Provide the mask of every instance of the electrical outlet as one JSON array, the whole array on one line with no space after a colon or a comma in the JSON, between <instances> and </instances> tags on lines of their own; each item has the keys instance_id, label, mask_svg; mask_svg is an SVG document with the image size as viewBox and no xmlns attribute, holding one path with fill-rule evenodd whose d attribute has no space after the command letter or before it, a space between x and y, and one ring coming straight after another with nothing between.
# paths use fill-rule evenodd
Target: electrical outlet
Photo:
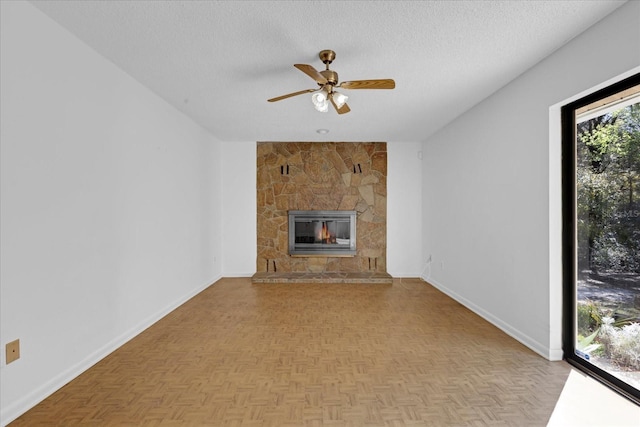
<instances>
[{"instance_id":1,"label":"electrical outlet","mask_svg":"<svg viewBox=\"0 0 640 427\"><path fill-rule=\"evenodd\" d=\"M20 358L20 344L19 339L14 341L13 341L6 344L6 364L7 364L11 363Z\"/></svg>"}]
</instances>

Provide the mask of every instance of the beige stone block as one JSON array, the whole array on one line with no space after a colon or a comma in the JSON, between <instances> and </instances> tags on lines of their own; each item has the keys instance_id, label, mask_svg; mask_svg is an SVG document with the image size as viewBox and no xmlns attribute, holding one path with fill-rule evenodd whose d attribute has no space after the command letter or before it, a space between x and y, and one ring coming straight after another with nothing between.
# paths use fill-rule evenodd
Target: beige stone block
<instances>
[{"instance_id":1,"label":"beige stone block","mask_svg":"<svg viewBox=\"0 0 640 427\"><path fill-rule=\"evenodd\" d=\"M298 189L298 191L304 190L308 185L309 184L307 175L305 174L303 170L300 170L300 173L294 174L296 175L291 175L292 179L291 183Z\"/></svg>"},{"instance_id":2,"label":"beige stone block","mask_svg":"<svg viewBox=\"0 0 640 427\"><path fill-rule=\"evenodd\" d=\"M383 176L387 176L387 152L377 152L372 155L371 161L371 169L375 171L380 172Z\"/></svg>"},{"instance_id":3,"label":"beige stone block","mask_svg":"<svg viewBox=\"0 0 640 427\"><path fill-rule=\"evenodd\" d=\"M297 142L297 149L302 152L307 152L311 150L316 144L317 143L305 142Z\"/></svg>"},{"instance_id":4,"label":"beige stone block","mask_svg":"<svg viewBox=\"0 0 640 427\"><path fill-rule=\"evenodd\" d=\"M386 180L383 176L383 179L378 182L379 183L374 184L374 192L381 195L386 197L387 195L387 185Z\"/></svg>"},{"instance_id":5,"label":"beige stone block","mask_svg":"<svg viewBox=\"0 0 640 427\"><path fill-rule=\"evenodd\" d=\"M355 210L355 208L359 200L359 196L350 195L347 195L343 196L341 201L338 207L338 210Z\"/></svg>"},{"instance_id":6,"label":"beige stone block","mask_svg":"<svg viewBox=\"0 0 640 427\"><path fill-rule=\"evenodd\" d=\"M340 155L340 154L335 151L328 151L326 155L328 160L329 160L335 169L340 173L345 173L349 171L344 161Z\"/></svg>"},{"instance_id":7,"label":"beige stone block","mask_svg":"<svg viewBox=\"0 0 640 427\"><path fill-rule=\"evenodd\" d=\"M381 248L386 247L386 227L382 224L375 224L376 226L367 236L368 246L372 248Z\"/></svg>"},{"instance_id":8,"label":"beige stone block","mask_svg":"<svg viewBox=\"0 0 640 427\"><path fill-rule=\"evenodd\" d=\"M258 142L257 145L257 157L259 158L264 157L268 154L272 152L273 152L273 143L267 142Z\"/></svg>"},{"instance_id":9,"label":"beige stone block","mask_svg":"<svg viewBox=\"0 0 640 427\"><path fill-rule=\"evenodd\" d=\"M276 182L281 182L283 177L281 173L280 168L279 166L268 167L268 174L271 185Z\"/></svg>"},{"instance_id":10,"label":"beige stone block","mask_svg":"<svg viewBox=\"0 0 640 427\"><path fill-rule=\"evenodd\" d=\"M303 172L306 176L307 182L312 183L316 183L320 181L320 177L322 173L322 164L317 161L311 161L304 164Z\"/></svg>"},{"instance_id":11,"label":"beige stone block","mask_svg":"<svg viewBox=\"0 0 640 427\"><path fill-rule=\"evenodd\" d=\"M386 217L387 207L387 198L381 195L376 195L375 197L374 210L374 215L382 217Z\"/></svg>"},{"instance_id":12,"label":"beige stone block","mask_svg":"<svg viewBox=\"0 0 640 427\"><path fill-rule=\"evenodd\" d=\"M369 207L363 212L358 216L358 220L364 222L368 223L373 222L374 218L373 211L372 213L372 208Z\"/></svg>"},{"instance_id":13,"label":"beige stone block","mask_svg":"<svg viewBox=\"0 0 640 427\"><path fill-rule=\"evenodd\" d=\"M278 155L272 152L270 152L264 156L264 159L265 165L270 166L274 166L278 164Z\"/></svg>"},{"instance_id":14,"label":"beige stone block","mask_svg":"<svg viewBox=\"0 0 640 427\"><path fill-rule=\"evenodd\" d=\"M355 151L352 155L352 159L354 164L360 164L363 166L369 163L370 161L370 157L369 155L364 148L360 145Z\"/></svg>"},{"instance_id":15,"label":"beige stone block","mask_svg":"<svg viewBox=\"0 0 640 427\"><path fill-rule=\"evenodd\" d=\"M277 157L276 163L280 169L281 166L286 166L288 157L281 154L282 153L276 152L278 153L275 153Z\"/></svg>"},{"instance_id":16,"label":"beige stone block","mask_svg":"<svg viewBox=\"0 0 640 427\"><path fill-rule=\"evenodd\" d=\"M332 170L326 172L325 175L325 180L322 181L326 183L335 188L344 188L341 173L334 169L330 169Z\"/></svg>"},{"instance_id":17,"label":"beige stone block","mask_svg":"<svg viewBox=\"0 0 640 427\"><path fill-rule=\"evenodd\" d=\"M347 271L352 272L361 271L359 270L359 266L360 260L356 257L352 257L348 258L340 258L338 264L338 270L336 271Z\"/></svg>"},{"instance_id":18,"label":"beige stone block","mask_svg":"<svg viewBox=\"0 0 640 427\"><path fill-rule=\"evenodd\" d=\"M295 153L291 155L288 159L288 164L291 166L299 167L303 165L301 154L300 152L295 152Z\"/></svg>"},{"instance_id":19,"label":"beige stone block","mask_svg":"<svg viewBox=\"0 0 640 427\"><path fill-rule=\"evenodd\" d=\"M265 205L265 191L262 191L258 190L256 196L256 201L258 210L258 214L260 214Z\"/></svg>"},{"instance_id":20,"label":"beige stone block","mask_svg":"<svg viewBox=\"0 0 640 427\"><path fill-rule=\"evenodd\" d=\"M361 253L362 256L366 258L378 258L382 256L383 250L380 248L364 248Z\"/></svg>"},{"instance_id":21,"label":"beige stone block","mask_svg":"<svg viewBox=\"0 0 640 427\"><path fill-rule=\"evenodd\" d=\"M269 247L273 247L273 240L262 237L259 236L257 239L257 244L258 248Z\"/></svg>"},{"instance_id":22,"label":"beige stone block","mask_svg":"<svg viewBox=\"0 0 640 427\"><path fill-rule=\"evenodd\" d=\"M288 255L288 233L280 231L278 235L276 248L280 253L284 255Z\"/></svg>"},{"instance_id":23,"label":"beige stone block","mask_svg":"<svg viewBox=\"0 0 640 427\"><path fill-rule=\"evenodd\" d=\"M379 178L374 174L370 174L365 176L364 176L361 181L361 185L367 185L376 184L379 182Z\"/></svg>"},{"instance_id":24,"label":"beige stone block","mask_svg":"<svg viewBox=\"0 0 640 427\"><path fill-rule=\"evenodd\" d=\"M352 175L354 174L350 173L352 172L342 173L342 180L345 186L348 187L351 185Z\"/></svg>"},{"instance_id":25,"label":"beige stone block","mask_svg":"<svg viewBox=\"0 0 640 427\"><path fill-rule=\"evenodd\" d=\"M325 269L327 262L327 258L323 257L308 257L307 260L307 267L310 272L321 272L325 271Z\"/></svg>"},{"instance_id":26,"label":"beige stone block","mask_svg":"<svg viewBox=\"0 0 640 427\"><path fill-rule=\"evenodd\" d=\"M273 239L277 238L279 226L279 221L278 217L273 219L270 219L263 222L263 226L260 232L261 237L268 239Z\"/></svg>"},{"instance_id":27,"label":"beige stone block","mask_svg":"<svg viewBox=\"0 0 640 427\"><path fill-rule=\"evenodd\" d=\"M257 180L256 187L259 189L265 189L270 187L271 185L271 180L268 169L269 168L263 167L257 170Z\"/></svg>"},{"instance_id":28,"label":"beige stone block","mask_svg":"<svg viewBox=\"0 0 640 427\"><path fill-rule=\"evenodd\" d=\"M286 212L282 212L277 218L274 218L274 223L275 221L278 226L279 230L282 230L284 225L284 227L286 227L288 222L288 217Z\"/></svg>"},{"instance_id":29,"label":"beige stone block","mask_svg":"<svg viewBox=\"0 0 640 427\"><path fill-rule=\"evenodd\" d=\"M277 196L281 195L283 191L283 190L287 183L283 182L274 182L272 185L274 195Z\"/></svg>"},{"instance_id":30,"label":"beige stone block","mask_svg":"<svg viewBox=\"0 0 640 427\"><path fill-rule=\"evenodd\" d=\"M294 195L295 195L298 191L294 182L290 181L291 182L284 183L284 185L282 189L281 194Z\"/></svg>"},{"instance_id":31,"label":"beige stone block","mask_svg":"<svg viewBox=\"0 0 640 427\"><path fill-rule=\"evenodd\" d=\"M275 196L275 203L276 209L285 211L289 210L289 195L281 195L279 196Z\"/></svg>"},{"instance_id":32,"label":"beige stone block","mask_svg":"<svg viewBox=\"0 0 640 427\"><path fill-rule=\"evenodd\" d=\"M360 213L365 212L368 208L369 210L369 206L364 200L364 199L360 199L356 205L355 210Z\"/></svg>"},{"instance_id":33,"label":"beige stone block","mask_svg":"<svg viewBox=\"0 0 640 427\"><path fill-rule=\"evenodd\" d=\"M281 253L274 248L267 248L262 255L264 258L272 260L277 259L281 257Z\"/></svg>"},{"instance_id":34,"label":"beige stone block","mask_svg":"<svg viewBox=\"0 0 640 427\"><path fill-rule=\"evenodd\" d=\"M274 205L275 201L273 191L265 190L265 205Z\"/></svg>"},{"instance_id":35,"label":"beige stone block","mask_svg":"<svg viewBox=\"0 0 640 427\"><path fill-rule=\"evenodd\" d=\"M281 255L275 248L271 247L259 247L257 253L258 257L264 259L276 259L280 257Z\"/></svg>"},{"instance_id":36,"label":"beige stone block","mask_svg":"<svg viewBox=\"0 0 640 427\"><path fill-rule=\"evenodd\" d=\"M285 272L289 272L291 271L291 267L289 259L286 257L282 257L280 258L274 259L275 265L275 269L274 271L278 273ZM273 263L272 266L273 268Z\"/></svg>"},{"instance_id":37,"label":"beige stone block","mask_svg":"<svg viewBox=\"0 0 640 427\"><path fill-rule=\"evenodd\" d=\"M314 209L311 207L313 202L314 196L313 190L307 187L300 190L299 194L296 195L296 199L295 206L292 206L292 210L294 208L297 210L307 210Z\"/></svg>"},{"instance_id":38,"label":"beige stone block","mask_svg":"<svg viewBox=\"0 0 640 427\"><path fill-rule=\"evenodd\" d=\"M387 143L385 142L376 142L374 143L375 149L374 147L375 152L387 152Z\"/></svg>"},{"instance_id":39,"label":"beige stone block","mask_svg":"<svg viewBox=\"0 0 640 427\"><path fill-rule=\"evenodd\" d=\"M352 143L335 143L335 151L338 153L345 163L345 165L349 166L349 161L352 157L352 154L356 145Z\"/></svg>"},{"instance_id":40,"label":"beige stone block","mask_svg":"<svg viewBox=\"0 0 640 427\"><path fill-rule=\"evenodd\" d=\"M340 203L340 197L333 194L316 194L313 198L309 209L314 210L337 210Z\"/></svg>"},{"instance_id":41,"label":"beige stone block","mask_svg":"<svg viewBox=\"0 0 640 427\"><path fill-rule=\"evenodd\" d=\"M273 151L281 156L286 159L290 157L292 153L290 150L296 146L291 146L290 144L284 143L277 143L273 145Z\"/></svg>"},{"instance_id":42,"label":"beige stone block","mask_svg":"<svg viewBox=\"0 0 640 427\"><path fill-rule=\"evenodd\" d=\"M363 179L372 172L371 171L371 163L370 161L368 161L360 164L358 171L363 177Z\"/></svg>"},{"instance_id":43,"label":"beige stone block","mask_svg":"<svg viewBox=\"0 0 640 427\"><path fill-rule=\"evenodd\" d=\"M364 185L358 187L358 190L361 196L367 204L367 205L371 206L374 205L375 201L373 187L372 185Z\"/></svg>"},{"instance_id":44,"label":"beige stone block","mask_svg":"<svg viewBox=\"0 0 640 427\"><path fill-rule=\"evenodd\" d=\"M266 189L264 190L259 190L257 193L257 203L258 207L263 207L271 205L274 203L274 198L273 191L270 189Z\"/></svg>"},{"instance_id":45,"label":"beige stone block","mask_svg":"<svg viewBox=\"0 0 640 427\"><path fill-rule=\"evenodd\" d=\"M372 267L370 264L369 258L365 257L361 257L359 258L358 259L359 263L357 269L361 272L370 271L370 267Z\"/></svg>"},{"instance_id":46,"label":"beige stone block","mask_svg":"<svg viewBox=\"0 0 640 427\"><path fill-rule=\"evenodd\" d=\"M290 268L292 272L307 272L307 267L306 262L304 258L291 258L290 261Z\"/></svg>"}]
</instances>

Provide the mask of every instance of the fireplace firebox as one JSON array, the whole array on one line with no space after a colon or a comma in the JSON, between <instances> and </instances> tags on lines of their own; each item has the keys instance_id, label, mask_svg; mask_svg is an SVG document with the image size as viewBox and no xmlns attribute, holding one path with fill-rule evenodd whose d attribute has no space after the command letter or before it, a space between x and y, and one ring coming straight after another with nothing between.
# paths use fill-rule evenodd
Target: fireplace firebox
<instances>
[{"instance_id":1,"label":"fireplace firebox","mask_svg":"<svg viewBox=\"0 0 640 427\"><path fill-rule=\"evenodd\" d=\"M289 255L294 256L354 256L356 252L356 211L289 211Z\"/></svg>"}]
</instances>

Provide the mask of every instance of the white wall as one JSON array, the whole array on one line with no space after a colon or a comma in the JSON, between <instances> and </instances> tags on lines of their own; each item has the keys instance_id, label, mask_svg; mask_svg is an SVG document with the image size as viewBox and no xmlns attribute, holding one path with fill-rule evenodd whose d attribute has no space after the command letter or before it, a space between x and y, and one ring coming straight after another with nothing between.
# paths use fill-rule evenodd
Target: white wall
<instances>
[{"instance_id":1,"label":"white wall","mask_svg":"<svg viewBox=\"0 0 640 427\"><path fill-rule=\"evenodd\" d=\"M0 336L1 350L0 421L6 424L143 329L221 276L221 266L212 259L221 257L221 207L213 201L221 199L221 144L190 120L64 30L27 2L1 2L1 192L1 290ZM22 358L6 366L4 358L4 345L20 338Z\"/></svg>"},{"instance_id":2,"label":"white wall","mask_svg":"<svg viewBox=\"0 0 640 427\"><path fill-rule=\"evenodd\" d=\"M387 272L394 277L420 277L424 266L421 237L423 228L422 221L422 144L418 142L413 143L403 142L387 142L388 157L387 196Z\"/></svg>"},{"instance_id":3,"label":"white wall","mask_svg":"<svg viewBox=\"0 0 640 427\"><path fill-rule=\"evenodd\" d=\"M561 358L561 280L558 262L560 239L558 190L560 185L557 159L558 147L549 146L549 107L582 91L625 72L640 64L640 2L629 2L499 91L456 120L424 143L423 204L423 249L425 258L432 254L433 261L423 277L542 355L553 360Z\"/></svg>"},{"instance_id":4,"label":"white wall","mask_svg":"<svg viewBox=\"0 0 640 427\"><path fill-rule=\"evenodd\" d=\"M256 214L257 210L256 189L257 182L256 171L256 155L257 143L253 141L240 143L225 143L222 147L222 170L224 186L222 193L223 219L223 237L224 257L223 272L225 277L251 277L256 271L257 243L257 221Z\"/></svg>"}]
</instances>

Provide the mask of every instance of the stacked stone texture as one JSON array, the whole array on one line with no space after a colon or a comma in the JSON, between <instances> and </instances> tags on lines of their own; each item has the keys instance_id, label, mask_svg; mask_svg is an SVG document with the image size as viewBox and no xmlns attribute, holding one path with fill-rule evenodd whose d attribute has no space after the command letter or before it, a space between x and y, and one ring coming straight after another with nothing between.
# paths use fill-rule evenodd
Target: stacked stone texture
<instances>
[{"instance_id":1,"label":"stacked stone texture","mask_svg":"<svg viewBox=\"0 0 640 427\"><path fill-rule=\"evenodd\" d=\"M287 143L265 142L257 145L257 272L273 271L282 272L365 272L371 271L386 272L387 154L386 143L297 142ZM354 257L290 257L288 253L288 210L355 210L357 214L357 251Z\"/></svg>"}]
</instances>

